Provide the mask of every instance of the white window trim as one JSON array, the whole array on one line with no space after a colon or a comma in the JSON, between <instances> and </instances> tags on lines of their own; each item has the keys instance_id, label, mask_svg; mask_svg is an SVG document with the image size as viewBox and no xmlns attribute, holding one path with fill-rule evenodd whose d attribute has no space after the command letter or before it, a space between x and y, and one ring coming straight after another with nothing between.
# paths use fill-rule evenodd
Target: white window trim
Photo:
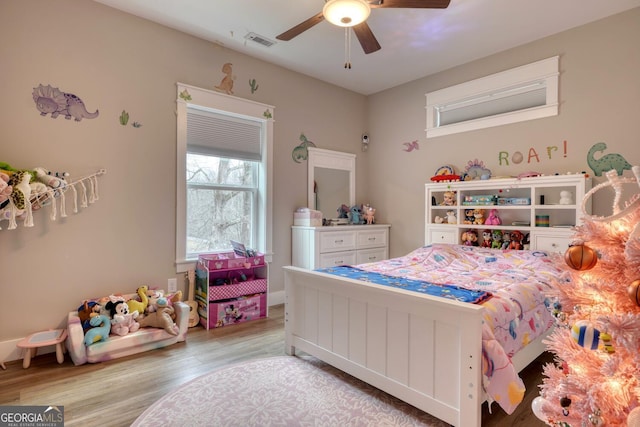
<instances>
[{"instance_id":1,"label":"white window trim","mask_svg":"<svg viewBox=\"0 0 640 427\"><path fill-rule=\"evenodd\" d=\"M178 273L192 269L196 259L186 259L186 179L187 127L187 106L191 105L205 107L224 112L259 120L263 122L264 138L262 161L265 179L260 184L260 193L265 197L259 197L258 203L259 211L265 211L264 218L260 217L257 234L258 240L257 249L265 254L266 261L270 263L273 252L272 247L272 185L274 107L272 106L177 82L177 152L176 175L177 179L176 194L176 269ZM186 100L180 95L188 92L190 99ZM269 113L267 118L265 113Z\"/></svg>"},{"instance_id":2,"label":"white window trim","mask_svg":"<svg viewBox=\"0 0 640 427\"><path fill-rule=\"evenodd\" d=\"M507 124L557 115L559 102L559 57L555 56L478 79L435 91L426 94L427 101L426 106L427 120L426 137L430 138ZM525 88L536 85L544 86L546 90L546 101L544 105L446 125L438 126L438 112L446 109L455 104L462 105L502 93L516 91L520 88Z\"/></svg>"}]
</instances>

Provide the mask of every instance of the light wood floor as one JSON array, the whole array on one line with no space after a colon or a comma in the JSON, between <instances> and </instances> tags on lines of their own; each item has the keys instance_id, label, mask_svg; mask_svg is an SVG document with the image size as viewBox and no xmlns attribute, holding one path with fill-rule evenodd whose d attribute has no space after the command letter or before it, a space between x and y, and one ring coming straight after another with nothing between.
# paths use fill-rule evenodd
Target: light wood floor
<instances>
[{"instance_id":1,"label":"light wood floor","mask_svg":"<svg viewBox=\"0 0 640 427\"><path fill-rule=\"evenodd\" d=\"M246 360L273 356L284 355L284 320L283 305L269 308L269 318L207 331L199 326L190 329L186 342L104 363L74 366L66 354L64 364L58 364L53 353L37 356L28 369L23 369L21 360L7 363L7 370L0 370L0 405L64 405L66 427L81 426L128 426L151 404L180 385L200 375L220 367ZM541 382L541 364L552 360L550 356L545 354L523 371L523 378L527 387L527 394L524 401L511 416L507 416L495 403L491 414L483 407L483 426L508 426L531 427L544 425L531 413L530 402L538 393L537 385Z\"/></svg>"}]
</instances>

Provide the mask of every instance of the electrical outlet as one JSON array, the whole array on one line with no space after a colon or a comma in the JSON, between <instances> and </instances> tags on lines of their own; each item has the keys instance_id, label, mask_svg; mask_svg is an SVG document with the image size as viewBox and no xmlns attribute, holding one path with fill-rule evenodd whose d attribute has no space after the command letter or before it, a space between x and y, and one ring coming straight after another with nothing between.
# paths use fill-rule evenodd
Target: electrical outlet
<instances>
[{"instance_id":1,"label":"electrical outlet","mask_svg":"<svg viewBox=\"0 0 640 427\"><path fill-rule=\"evenodd\" d=\"M168 292L176 292L177 290L177 279L175 278L169 278L167 283L168 285Z\"/></svg>"}]
</instances>

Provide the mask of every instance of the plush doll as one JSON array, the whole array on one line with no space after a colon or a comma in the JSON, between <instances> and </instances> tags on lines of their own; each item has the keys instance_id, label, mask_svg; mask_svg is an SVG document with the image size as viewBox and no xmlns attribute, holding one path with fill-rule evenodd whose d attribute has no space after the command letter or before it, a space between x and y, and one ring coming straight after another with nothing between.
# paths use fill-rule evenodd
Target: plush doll
<instances>
[{"instance_id":1,"label":"plush doll","mask_svg":"<svg viewBox=\"0 0 640 427\"><path fill-rule=\"evenodd\" d=\"M111 319L111 332L118 335L123 336L136 331L140 328L140 324L135 320L139 317L137 311L130 312L127 304L122 301L113 302L109 301L104 307L110 311Z\"/></svg>"},{"instance_id":2,"label":"plush doll","mask_svg":"<svg viewBox=\"0 0 640 427\"><path fill-rule=\"evenodd\" d=\"M97 302L93 301L85 301L78 309L78 314L84 332L92 328L90 323L90 319L100 314L101 307Z\"/></svg>"},{"instance_id":3,"label":"plush doll","mask_svg":"<svg viewBox=\"0 0 640 427\"><path fill-rule=\"evenodd\" d=\"M502 247L502 238L503 234L501 230L493 230L492 235L491 249L501 249Z\"/></svg>"},{"instance_id":4,"label":"plush doll","mask_svg":"<svg viewBox=\"0 0 640 427\"><path fill-rule=\"evenodd\" d=\"M464 224L473 224L475 220L474 214L474 210L472 209L466 209L465 212L465 217L463 221Z\"/></svg>"},{"instance_id":5,"label":"plush doll","mask_svg":"<svg viewBox=\"0 0 640 427\"><path fill-rule=\"evenodd\" d=\"M484 224L484 210L482 209L474 209L473 212L474 219L473 224L481 225Z\"/></svg>"},{"instance_id":6,"label":"plush doll","mask_svg":"<svg viewBox=\"0 0 640 427\"><path fill-rule=\"evenodd\" d=\"M348 218L348 215L349 209L347 205L342 204L337 210L338 216L338 218Z\"/></svg>"},{"instance_id":7,"label":"plush doll","mask_svg":"<svg viewBox=\"0 0 640 427\"><path fill-rule=\"evenodd\" d=\"M2 208L8 204L8 200L12 192L13 188L12 186L8 184L10 177L6 173L0 172L0 208Z\"/></svg>"},{"instance_id":8,"label":"plush doll","mask_svg":"<svg viewBox=\"0 0 640 427\"><path fill-rule=\"evenodd\" d=\"M175 303L182 301L182 295L183 295L181 290L165 296L163 290L148 290L147 293L148 298L148 302L147 309L145 314L153 313L153 312L157 311L157 304L160 299L164 298L168 301L168 305L172 308ZM171 315L172 319L175 320L175 310Z\"/></svg>"},{"instance_id":9,"label":"plush doll","mask_svg":"<svg viewBox=\"0 0 640 427\"><path fill-rule=\"evenodd\" d=\"M148 304L148 300L147 296L148 286L144 285L137 289L137 294L140 298L140 301L133 299L128 300L127 303L130 312L136 311L140 314L144 315L146 309Z\"/></svg>"},{"instance_id":10,"label":"plush doll","mask_svg":"<svg viewBox=\"0 0 640 427\"><path fill-rule=\"evenodd\" d=\"M168 302L165 298L160 298L157 303L157 310L154 312L149 314L139 321L141 327L150 327L163 328L168 333L172 335L178 335L179 329L172 319L171 315L174 311L173 307L169 307Z\"/></svg>"},{"instance_id":11,"label":"plush doll","mask_svg":"<svg viewBox=\"0 0 640 427\"><path fill-rule=\"evenodd\" d=\"M370 225L374 223L375 219L375 215L376 209L371 207L367 205L367 206L364 207L363 218L366 222L367 225Z\"/></svg>"},{"instance_id":12,"label":"plush doll","mask_svg":"<svg viewBox=\"0 0 640 427\"><path fill-rule=\"evenodd\" d=\"M501 219L498 217L496 209L491 209L488 216L483 224L488 225L501 225Z\"/></svg>"},{"instance_id":13,"label":"plush doll","mask_svg":"<svg viewBox=\"0 0 640 427\"><path fill-rule=\"evenodd\" d=\"M522 243L524 239L524 237L523 233L517 230L515 230L511 232L511 234L509 248L510 249L520 250L524 247Z\"/></svg>"},{"instance_id":14,"label":"plush doll","mask_svg":"<svg viewBox=\"0 0 640 427\"><path fill-rule=\"evenodd\" d=\"M356 225L362 224L361 223L361 209L357 206L353 205L350 209L350 223Z\"/></svg>"},{"instance_id":15,"label":"plush doll","mask_svg":"<svg viewBox=\"0 0 640 427\"><path fill-rule=\"evenodd\" d=\"M456 193L453 191L445 191L443 194L444 199L441 203L441 205L446 206L452 206L456 205Z\"/></svg>"},{"instance_id":16,"label":"plush doll","mask_svg":"<svg viewBox=\"0 0 640 427\"><path fill-rule=\"evenodd\" d=\"M478 246L477 239L478 241L478 235L476 230L470 229L465 232L462 235L463 244L466 246Z\"/></svg>"},{"instance_id":17,"label":"plush doll","mask_svg":"<svg viewBox=\"0 0 640 427\"><path fill-rule=\"evenodd\" d=\"M502 237L502 244L501 249L508 249L510 245L511 241L511 236L509 231L504 231Z\"/></svg>"},{"instance_id":18,"label":"plush doll","mask_svg":"<svg viewBox=\"0 0 640 427\"><path fill-rule=\"evenodd\" d=\"M455 224L457 223L457 219L454 210L451 210L447 211L447 223L450 224Z\"/></svg>"},{"instance_id":19,"label":"plush doll","mask_svg":"<svg viewBox=\"0 0 640 427\"><path fill-rule=\"evenodd\" d=\"M90 319L90 323L93 329L90 329L85 333L84 342L86 346L88 346L97 342L104 341L108 339L111 327L111 323L109 318L104 315L98 315Z\"/></svg>"},{"instance_id":20,"label":"plush doll","mask_svg":"<svg viewBox=\"0 0 640 427\"><path fill-rule=\"evenodd\" d=\"M492 231L487 229L482 232L482 242L481 246L485 248L491 248L492 244Z\"/></svg>"}]
</instances>

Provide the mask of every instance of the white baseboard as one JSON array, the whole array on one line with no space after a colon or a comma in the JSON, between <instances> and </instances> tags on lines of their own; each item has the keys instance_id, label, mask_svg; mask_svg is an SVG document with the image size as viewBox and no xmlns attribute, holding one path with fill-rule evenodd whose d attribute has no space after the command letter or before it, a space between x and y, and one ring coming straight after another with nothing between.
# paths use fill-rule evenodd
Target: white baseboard
<instances>
[{"instance_id":1,"label":"white baseboard","mask_svg":"<svg viewBox=\"0 0 640 427\"><path fill-rule=\"evenodd\" d=\"M285 294L284 290L280 291L274 292L269 292L268 297L268 305L271 306L282 304L284 303L284 298Z\"/></svg>"}]
</instances>

